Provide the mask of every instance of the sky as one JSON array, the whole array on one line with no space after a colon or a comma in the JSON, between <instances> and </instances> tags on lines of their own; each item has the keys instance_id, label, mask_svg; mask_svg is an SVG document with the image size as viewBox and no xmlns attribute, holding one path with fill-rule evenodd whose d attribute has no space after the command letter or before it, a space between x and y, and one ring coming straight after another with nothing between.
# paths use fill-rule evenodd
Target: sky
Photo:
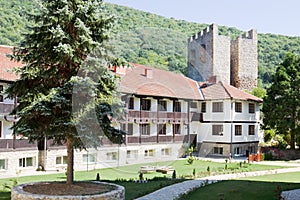
<instances>
[{"instance_id":1,"label":"sky","mask_svg":"<svg viewBox=\"0 0 300 200\"><path fill-rule=\"evenodd\" d=\"M204 0L206 1L200 0L103 0L106 2L122 5L156 14L170 18L185 20L191 22L203 23L210 24L215 23L222 26L235 27L243 31L247 31L251 29L255 29L260 33L269 33L292 36L300 36L300 0Z\"/></svg>"}]
</instances>

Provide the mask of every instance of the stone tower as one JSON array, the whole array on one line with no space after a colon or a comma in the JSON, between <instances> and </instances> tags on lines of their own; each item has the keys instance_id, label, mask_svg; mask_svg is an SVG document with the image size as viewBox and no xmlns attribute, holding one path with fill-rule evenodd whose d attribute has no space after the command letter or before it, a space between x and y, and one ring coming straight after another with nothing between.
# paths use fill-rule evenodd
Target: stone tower
<instances>
[{"instance_id":1,"label":"stone tower","mask_svg":"<svg viewBox=\"0 0 300 200\"><path fill-rule=\"evenodd\" d=\"M257 87L257 33L255 30L251 30L243 35L232 41L229 36L218 35L218 25L213 24L192 37L188 41L188 76L197 81L221 81L225 83L230 84L242 90L251 90L255 87Z\"/></svg>"},{"instance_id":2,"label":"stone tower","mask_svg":"<svg viewBox=\"0 0 300 200\"><path fill-rule=\"evenodd\" d=\"M189 39L188 44L188 76L193 79L197 81L206 81L213 77L217 77L218 80L221 80L229 84L230 82L230 38L226 36L218 35L218 26L215 24L213 24L208 27Z\"/></svg>"},{"instance_id":3,"label":"stone tower","mask_svg":"<svg viewBox=\"0 0 300 200\"><path fill-rule=\"evenodd\" d=\"M258 59L257 38L257 34L256 30L250 30L234 40L231 41L231 85L244 90L251 90L257 86L258 66Z\"/></svg>"}]
</instances>

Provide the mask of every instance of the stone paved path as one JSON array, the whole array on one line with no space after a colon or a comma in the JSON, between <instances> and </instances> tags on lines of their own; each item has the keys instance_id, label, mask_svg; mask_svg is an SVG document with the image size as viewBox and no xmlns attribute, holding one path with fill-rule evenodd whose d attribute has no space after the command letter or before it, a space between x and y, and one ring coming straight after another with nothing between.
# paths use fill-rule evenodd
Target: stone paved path
<instances>
[{"instance_id":1,"label":"stone paved path","mask_svg":"<svg viewBox=\"0 0 300 200\"><path fill-rule=\"evenodd\" d=\"M281 173L296 172L300 172L300 167L296 167L292 168L288 168L272 170L252 172L246 172L233 174L229 174L212 176L194 180L186 181L165 187L161 189L147 195L139 198L135 200L171 200L175 199L179 197L183 194L187 193L192 190L206 185L206 184L210 184L218 182L218 181L234 179L246 177L256 176L260 176L264 175ZM291 196L284 199L287 200L299 200L300 198L300 189L297 193L297 191L292 192L292 194L288 193L285 195L289 195Z\"/></svg>"}]
</instances>

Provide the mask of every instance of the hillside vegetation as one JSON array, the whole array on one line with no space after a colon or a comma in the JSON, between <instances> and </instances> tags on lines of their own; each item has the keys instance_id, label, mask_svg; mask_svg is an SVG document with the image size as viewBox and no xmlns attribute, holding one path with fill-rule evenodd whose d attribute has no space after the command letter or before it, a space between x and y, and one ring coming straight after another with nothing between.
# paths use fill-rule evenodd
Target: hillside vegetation
<instances>
[{"instance_id":1,"label":"hillside vegetation","mask_svg":"<svg viewBox=\"0 0 300 200\"><path fill-rule=\"evenodd\" d=\"M186 75L187 69L187 39L207 26L207 24L201 24L168 18L122 6L107 3L106 6L108 11L114 15L116 20L115 28L112 30L110 46L114 47L114 54L128 61L152 66L163 69L180 72ZM276 67L280 63L287 52L300 53L300 37L293 37L271 34L259 34L258 48L259 70L259 78L261 83L266 86L271 80L271 76L274 72ZM7 45L18 45L25 30L25 26L29 24L25 17L26 12L34 12L34 8L37 6L34 0L0 0L0 44ZM219 33L223 35L229 35L234 38L247 29L242 31L232 27L220 26Z\"/></svg>"}]
</instances>

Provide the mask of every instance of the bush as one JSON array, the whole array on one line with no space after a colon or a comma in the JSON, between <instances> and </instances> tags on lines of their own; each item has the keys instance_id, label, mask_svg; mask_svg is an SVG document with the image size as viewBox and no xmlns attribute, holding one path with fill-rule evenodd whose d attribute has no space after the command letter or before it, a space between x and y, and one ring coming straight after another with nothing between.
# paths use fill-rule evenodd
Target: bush
<instances>
[{"instance_id":1,"label":"bush","mask_svg":"<svg viewBox=\"0 0 300 200\"><path fill-rule=\"evenodd\" d=\"M176 179L176 170L174 170L172 174L172 179Z\"/></svg>"},{"instance_id":2,"label":"bush","mask_svg":"<svg viewBox=\"0 0 300 200\"><path fill-rule=\"evenodd\" d=\"M193 163L195 159L195 157L193 156L189 156L187 160L188 164L193 164Z\"/></svg>"},{"instance_id":3,"label":"bush","mask_svg":"<svg viewBox=\"0 0 300 200\"><path fill-rule=\"evenodd\" d=\"M207 170L208 174L210 174L210 167L208 165Z\"/></svg>"},{"instance_id":4,"label":"bush","mask_svg":"<svg viewBox=\"0 0 300 200\"><path fill-rule=\"evenodd\" d=\"M271 153L267 153L263 154L264 156L263 155L264 159L265 160L273 160L273 154Z\"/></svg>"},{"instance_id":5,"label":"bush","mask_svg":"<svg viewBox=\"0 0 300 200\"><path fill-rule=\"evenodd\" d=\"M195 168L194 168L192 173L194 177L196 176L196 172Z\"/></svg>"},{"instance_id":6,"label":"bush","mask_svg":"<svg viewBox=\"0 0 300 200\"><path fill-rule=\"evenodd\" d=\"M100 181L100 174L98 172L96 176L96 181Z\"/></svg>"},{"instance_id":7,"label":"bush","mask_svg":"<svg viewBox=\"0 0 300 200\"><path fill-rule=\"evenodd\" d=\"M2 186L4 191L10 190L9 191L14 187L17 185L18 185L18 183L17 179L9 179L9 183L5 182L5 184L4 182Z\"/></svg>"},{"instance_id":8,"label":"bush","mask_svg":"<svg viewBox=\"0 0 300 200\"><path fill-rule=\"evenodd\" d=\"M143 173L140 173L139 176L139 180L144 180Z\"/></svg>"},{"instance_id":9,"label":"bush","mask_svg":"<svg viewBox=\"0 0 300 200\"><path fill-rule=\"evenodd\" d=\"M286 141L282 135L277 135L276 134L275 139L278 143L278 149L286 149L288 145L287 141Z\"/></svg>"}]
</instances>

